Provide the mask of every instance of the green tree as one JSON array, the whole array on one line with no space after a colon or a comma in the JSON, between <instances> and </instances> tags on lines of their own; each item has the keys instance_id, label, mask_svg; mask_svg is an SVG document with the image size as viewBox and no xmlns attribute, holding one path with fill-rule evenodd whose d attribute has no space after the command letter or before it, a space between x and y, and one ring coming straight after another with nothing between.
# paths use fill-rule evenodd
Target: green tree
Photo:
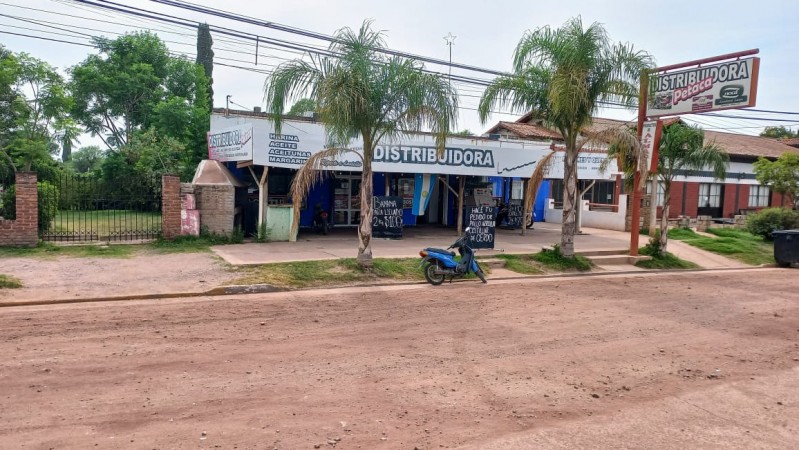
<instances>
[{"instance_id":1,"label":"green tree","mask_svg":"<svg viewBox=\"0 0 799 450\"><path fill-rule=\"evenodd\" d=\"M577 16L555 30L547 26L525 34L517 45L514 55L514 72L510 75L497 78L486 89L480 101L478 111L482 121L486 122L493 107L508 108L520 112L532 111L562 135L565 142L566 152L564 160L564 199L561 244L561 251L564 256L574 256L574 235L576 231L577 169L576 165L579 149L588 141L580 135L591 123L592 117L603 102L614 102L632 108L637 102L641 72L653 66L652 56L626 43L612 43L602 25L595 22L584 29L581 19Z\"/></svg>"},{"instance_id":2,"label":"green tree","mask_svg":"<svg viewBox=\"0 0 799 450\"><path fill-rule=\"evenodd\" d=\"M658 154L658 169L654 178L657 182L662 183L664 192L663 207L660 228L660 247L662 252L667 252L668 236L668 219L670 210L671 188L672 182L679 172L686 170L711 170L715 179L724 180L729 163L729 155L720 147L713 142L705 143L703 130L695 126L689 126L678 122L664 128L661 138Z\"/></svg>"},{"instance_id":3,"label":"green tree","mask_svg":"<svg viewBox=\"0 0 799 450\"><path fill-rule=\"evenodd\" d=\"M82 130L73 119L69 117L59 119L56 123L56 127L58 130L56 137L61 146L61 159L63 162L67 162L71 160L73 146L80 143L79 137L82 132Z\"/></svg>"},{"instance_id":4,"label":"green tree","mask_svg":"<svg viewBox=\"0 0 799 450\"><path fill-rule=\"evenodd\" d=\"M765 127L764 131L760 133L760 137L777 138L794 138L799 137L799 132L793 132L790 128L783 126L774 126L770 127Z\"/></svg>"},{"instance_id":5,"label":"green tree","mask_svg":"<svg viewBox=\"0 0 799 450\"><path fill-rule=\"evenodd\" d=\"M443 152L447 135L457 118L457 97L445 78L422 71L422 65L416 61L399 57L387 57L378 51L386 48L382 33L371 30L371 21L365 21L357 32L347 27L337 31L329 49L339 58L315 57L311 62L296 60L281 64L267 80L265 86L266 109L274 115L278 134L283 122L282 114L288 100L308 94L317 106L316 111L325 127L333 148L313 155L295 177L292 188L292 193L295 203L306 194L321 172L321 160L344 152L351 139L360 138L363 151L363 159L360 205L361 216L358 232L359 243L357 261L363 267L371 267L372 205L373 188L372 165L374 149L382 140L396 138L400 133L428 128L435 134L438 149Z\"/></svg>"},{"instance_id":6,"label":"green tree","mask_svg":"<svg viewBox=\"0 0 799 450\"><path fill-rule=\"evenodd\" d=\"M100 54L90 56L83 62L72 68L72 88L75 99L73 114L77 119L92 135L99 136L110 150L117 148L128 142L136 129L149 128L153 110L165 95L164 83L171 65L167 47L156 35L148 32L140 32L121 36L116 39L98 38L94 40Z\"/></svg>"},{"instance_id":7,"label":"green tree","mask_svg":"<svg viewBox=\"0 0 799 450\"><path fill-rule=\"evenodd\" d=\"M77 173L87 173L99 169L105 156L105 151L98 146L87 146L80 149L72 154L72 157L68 163Z\"/></svg>"},{"instance_id":8,"label":"green tree","mask_svg":"<svg viewBox=\"0 0 799 450\"><path fill-rule=\"evenodd\" d=\"M473 132L468 129L464 129L459 131L450 133L451 136L466 137L474 137L475 135Z\"/></svg>"},{"instance_id":9,"label":"green tree","mask_svg":"<svg viewBox=\"0 0 799 450\"><path fill-rule=\"evenodd\" d=\"M197 47L197 52L196 63L202 66L207 80L207 103L209 110L213 108L213 60L214 56L213 45L213 41L208 23L198 24Z\"/></svg>"},{"instance_id":10,"label":"green tree","mask_svg":"<svg viewBox=\"0 0 799 450\"><path fill-rule=\"evenodd\" d=\"M308 98L302 98L293 104L292 106L286 114L288 116L303 116L309 112L313 113L316 109L316 104L312 99Z\"/></svg>"},{"instance_id":11,"label":"green tree","mask_svg":"<svg viewBox=\"0 0 799 450\"><path fill-rule=\"evenodd\" d=\"M184 178L207 154L206 134L210 126L209 81L206 75L206 67L184 58L171 57L165 44L154 34L145 32L125 35L113 40L103 39L95 40L100 53L89 57L82 63L72 69L73 80L72 85L76 100L73 115L94 135L99 136L110 150L121 150L139 133L153 133L164 139L169 138L177 140L183 148L190 151L191 158L186 159L183 153L177 156L181 161L181 173ZM203 64L212 64L212 51L203 55ZM109 167L115 167L110 160Z\"/></svg>"},{"instance_id":12,"label":"green tree","mask_svg":"<svg viewBox=\"0 0 799 450\"><path fill-rule=\"evenodd\" d=\"M761 184L769 186L772 191L779 193L790 198L794 209L799 208L799 154L786 152L774 161L761 157L753 165L756 178Z\"/></svg>"},{"instance_id":13,"label":"green tree","mask_svg":"<svg viewBox=\"0 0 799 450\"><path fill-rule=\"evenodd\" d=\"M68 119L67 115L72 102L63 77L51 66L47 63L24 53L13 55L5 51L0 68L0 77L4 81L0 90L9 108L2 114L2 127L0 137L3 156L2 164L9 164L12 170L3 169L3 183L8 183L9 172L19 169L25 171L44 169L51 169L55 164L53 156L59 151L58 136Z\"/></svg>"}]
</instances>

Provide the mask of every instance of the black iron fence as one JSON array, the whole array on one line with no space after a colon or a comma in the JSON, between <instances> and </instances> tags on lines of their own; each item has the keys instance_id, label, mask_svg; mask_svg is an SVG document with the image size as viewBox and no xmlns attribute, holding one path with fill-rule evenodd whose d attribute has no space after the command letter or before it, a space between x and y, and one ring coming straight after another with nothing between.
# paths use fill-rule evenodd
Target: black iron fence
<instances>
[{"instance_id":1,"label":"black iron fence","mask_svg":"<svg viewBox=\"0 0 799 450\"><path fill-rule=\"evenodd\" d=\"M125 179L106 180L87 175L63 173L53 179L40 181L39 190L39 229L41 239L49 241L111 241L155 239L161 234L161 180L136 177Z\"/></svg>"}]
</instances>

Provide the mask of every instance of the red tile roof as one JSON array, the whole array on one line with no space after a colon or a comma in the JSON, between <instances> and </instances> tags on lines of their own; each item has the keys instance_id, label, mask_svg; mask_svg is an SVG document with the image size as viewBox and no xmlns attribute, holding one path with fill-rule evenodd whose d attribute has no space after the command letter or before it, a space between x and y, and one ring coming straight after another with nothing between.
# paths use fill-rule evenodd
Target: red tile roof
<instances>
[{"instance_id":1,"label":"red tile roof","mask_svg":"<svg viewBox=\"0 0 799 450\"><path fill-rule=\"evenodd\" d=\"M755 136L705 130L705 138L707 142L714 141L731 155L750 157L762 157L776 158L787 152L799 154L799 138L778 140ZM523 139L529 139L522 131L527 131L531 138L545 138L563 140L557 132L545 128L539 125L521 123L522 120L530 120L533 116L529 113L520 118L518 122L501 122L490 130L503 128L513 132ZM592 123L585 129L589 133L595 133L611 127L628 126L635 126L635 120L627 121L603 118L593 118ZM681 121L679 117L663 119L665 126ZM539 130L546 130L546 134Z\"/></svg>"},{"instance_id":2,"label":"red tile roof","mask_svg":"<svg viewBox=\"0 0 799 450\"><path fill-rule=\"evenodd\" d=\"M780 142L786 145L799 148L799 138L784 138L777 141Z\"/></svg>"},{"instance_id":3,"label":"red tile roof","mask_svg":"<svg viewBox=\"0 0 799 450\"><path fill-rule=\"evenodd\" d=\"M499 134L499 131L503 129L509 131L520 139L547 140L562 140L560 134L556 131L551 130L543 126L530 123L506 122L502 121L487 131L490 134Z\"/></svg>"}]
</instances>

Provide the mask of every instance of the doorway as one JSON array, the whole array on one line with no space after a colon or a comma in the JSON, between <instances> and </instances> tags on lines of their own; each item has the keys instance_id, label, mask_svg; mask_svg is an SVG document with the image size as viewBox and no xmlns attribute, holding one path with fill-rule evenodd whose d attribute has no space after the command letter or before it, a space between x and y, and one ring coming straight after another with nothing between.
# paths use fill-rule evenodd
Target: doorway
<instances>
[{"instance_id":1,"label":"doorway","mask_svg":"<svg viewBox=\"0 0 799 450\"><path fill-rule=\"evenodd\" d=\"M336 173L334 176L334 211L333 216L334 224L338 226L357 226L360 222L360 199L361 175L348 173Z\"/></svg>"},{"instance_id":2,"label":"doorway","mask_svg":"<svg viewBox=\"0 0 799 450\"><path fill-rule=\"evenodd\" d=\"M722 185L714 183L699 183L699 198L697 215L709 216L715 218L723 217L722 207L723 203L723 198Z\"/></svg>"}]
</instances>

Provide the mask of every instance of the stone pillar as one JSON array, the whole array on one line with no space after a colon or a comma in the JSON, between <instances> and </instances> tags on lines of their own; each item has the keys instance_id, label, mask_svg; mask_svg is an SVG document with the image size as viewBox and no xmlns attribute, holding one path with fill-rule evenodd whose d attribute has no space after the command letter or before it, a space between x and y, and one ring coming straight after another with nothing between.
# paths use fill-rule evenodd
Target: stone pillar
<instances>
[{"instance_id":1,"label":"stone pillar","mask_svg":"<svg viewBox=\"0 0 799 450\"><path fill-rule=\"evenodd\" d=\"M657 208L653 204L653 196L650 194L642 194L641 201L640 215L642 220L641 228L645 228L649 230L651 235L653 225L652 220L652 209L653 207Z\"/></svg>"},{"instance_id":2,"label":"stone pillar","mask_svg":"<svg viewBox=\"0 0 799 450\"><path fill-rule=\"evenodd\" d=\"M181 186L179 177L174 175L162 175L162 237L167 240L171 240L180 235L181 231L181 205L180 190Z\"/></svg>"},{"instance_id":3,"label":"stone pillar","mask_svg":"<svg viewBox=\"0 0 799 450\"><path fill-rule=\"evenodd\" d=\"M706 232L709 227L710 229L711 221L711 216L698 216L697 218L696 231L701 232Z\"/></svg>"},{"instance_id":4,"label":"stone pillar","mask_svg":"<svg viewBox=\"0 0 799 450\"><path fill-rule=\"evenodd\" d=\"M38 201L37 178L36 173L32 172L16 173L16 220L0 220L0 246L16 246L35 247L38 243Z\"/></svg>"}]
</instances>

